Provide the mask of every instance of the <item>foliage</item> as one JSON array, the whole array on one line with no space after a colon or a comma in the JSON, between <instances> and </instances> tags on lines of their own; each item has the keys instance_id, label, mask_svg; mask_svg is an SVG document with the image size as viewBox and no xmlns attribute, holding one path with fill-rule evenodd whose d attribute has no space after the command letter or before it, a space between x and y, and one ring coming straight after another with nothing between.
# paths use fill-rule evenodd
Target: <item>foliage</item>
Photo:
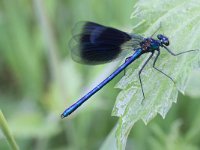
<instances>
[{"instance_id":1,"label":"foliage","mask_svg":"<svg viewBox=\"0 0 200 150\"><path fill-rule=\"evenodd\" d=\"M136 68L135 66L128 71L127 75L122 78L116 87L122 89L117 98L117 99L112 115L120 117L116 130L116 138L118 149L124 149L126 144L126 140L133 125L141 118L146 124L155 117L158 112L164 119L172 104L172 103L177 101L178 91L184 93L189 74L193 68L198 66L199 52L197 52L185 55L175 58L169 56L169 54L163 52L163 54L157 63L157 67L164 71L175 79L176 85L173 84L168 78L152 69L152 63L146 67L142 77L142 80L144 84L144 88L146 99L142 101L142 97L140 85L138 81L138 74L139 70L146 59L144 59ZM198 42L200 38L198 31L200 31L199 24L199 2L187 0L187 1L156 1L152 0L145 3L144 1L140 1L135 5L132 17L134 19L142 19L144 29L147 28L144 35L155 32L161 23L162 31L158 32L163 32L168 35L171 41L171 49L179 49L182 51L189 49L196 49L200 46ZM154 10L151 6L152 2L154 5ZM179 20L183 22L180 24Z\"/></svg>"},{"instance_id":2,"label":"foliage","mask_svg":"<svg viewBox=\"0 0 200 150\"><path fill-rule=\"evenodd\" d=\"M14 150L18 150L19 149L15 141L13 136L11 134L9 130L8 124L1 110L0 111L0 127L8 142L12 148Z\"/></svg>"},{"instance_id":3,"label":"foliage","mask_svg":"<svg viewBox=\"0 0 200 150\"><path fill-rule=\"evenodd\" d=\"M102 80L117 67L116 63L101 66L91 67L85 67L75 63L71 60L67 44L71 37L71 30L73 26L77 21L88 20L115 27L128 32L133 28L133 32L147 36L151 35L157 28L162 21L162 27L159 32L164 32L170 39L171 44L170 48L177 52L179 51L200 47L198 42L199 38L198 16L199 8L198 2L188 0L183 2L180 0L161 1L157 0L143 1L132 1L126 0L122 1L106 0L97 1L93 0L85 0L83 3L77 0L59 1L50 0L46 1L38 0L29 1L23 0L2 0L0 3L0 107L6 117L10 129L20 149L62 150L95 149L108 149L125 148L126 140L130 131L126 149L159 149L164 146L167 149L185 148L198 149L200 145L199 141L200 133L198 126L200 122L198 101L199 97L199 84L198 83L199 73L198 69L194 72L189 85L190 88L186 90L187 97L181 95L178 104L174 106L165 120L157 116L147 127L141 122L134 123L141 118L147 123L156 115L155 111L160 105L160 115L165 116L178 94L175 86L166 78L153 70L148 66L142 76L145 87L146 99L142 107L139 102L141 93L137 75L138 68L145 58L143 57L135 63L131 65L127 71L126 76L120 75L91 99L69 118L62 120L60 118L60 113L68 106ZM185 91L188 74L197 58L193 54L185 55L179 58L174 58L163 51L158 66L171 75L177 82L177 86L181 92ZM5 138L6 134L1 132L0 149L9 149L8 145ZM137 89L136 94L132 97L133 93L125 98L122 96L133 89ZM122 76L122 80L116 86L122 90L117 98L119 90L112 88ZM116 116L122 116L119 118L110 116L116 96L117 100L112 114ZM158 89L155 94L156 99L150 98L153 93L148 90ZM137 117L131 114L137 110L141 112ZM134 5L134 12L131 19L129 18L132 11ZM131 131L131 127L135 123L134 127ZM148 107L142 108L151 103ZM131 88L134 84L136 88ZM196 99L190 97L194 95ZM175 130L177 134L173 134ZM170 143L171 147L167 147Z\"/></svg>"}]
</instances>

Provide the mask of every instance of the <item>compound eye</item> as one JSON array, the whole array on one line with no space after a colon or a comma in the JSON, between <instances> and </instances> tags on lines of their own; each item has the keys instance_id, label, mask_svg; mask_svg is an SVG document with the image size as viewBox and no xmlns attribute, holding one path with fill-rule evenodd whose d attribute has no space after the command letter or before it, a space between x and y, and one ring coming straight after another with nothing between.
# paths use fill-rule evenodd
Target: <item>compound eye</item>
<instances>
[{"instance_id":1,"label":"compound eye","mask_svg":"<svg viewBox=\"0 0 200 150\"><path fill-rule=\"evenodd\" d=\"M157 37L160 41L163 37L161 34L158 34Z\"/></svg>"},{"instance_id":2,"label":"compound eye","mask_svg":"<svg viewBox=\"0 0 200 150\"><path fill-rule=\"evenodd\" d=\"M164 38L163 40L163 44L167 46L169 45L169 41L168 38Z\"/></svg>"},{"instance_id":3,"label":"compound eye","mask_svg":"<svg viewBox=\"0 0 200 150\"><path fill-rule=\"evenodd\" d=\"M164 44L167 46L169 46L169 41L165 41Z\"/></svg>"}]
</instances>

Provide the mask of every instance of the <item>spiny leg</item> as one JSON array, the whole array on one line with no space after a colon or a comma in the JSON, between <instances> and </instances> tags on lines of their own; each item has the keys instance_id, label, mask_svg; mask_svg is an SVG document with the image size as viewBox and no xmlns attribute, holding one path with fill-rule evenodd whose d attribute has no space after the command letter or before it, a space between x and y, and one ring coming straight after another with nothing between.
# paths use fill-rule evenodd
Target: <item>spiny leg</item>
<instances>
[{"instance_id":1,"label":"spiny leg","mask_svg":"<svg viewBox=\"0 0 200 150\"><path fill-rule=\"evenodd\" d=\"M175 81L168 75L156 67L155 65L157 61L160 54L160 51L158 51L158 52L155 59L154 60L153 64L153 68L157 70L157 71L161 73L167 77L175 84Z\"/></svg>"},{"instance_id":2,"label":"spiny leg","mask_svg":"<svg viewBox=\"0 0 200 150\"><path fill-rule=\"evenodd\" d=\"M140 70L139 71L138 76L139 74L139 79L142 91L143 96L143 100L142 101L145 99L144 90L143 91L143 86L141 78L141 73L144 68L152 57L154 53L153 51L149 57L142 66Z\"/></svg>"},{"instance_id":3,"label":"spiny leg","mask_svg":"<svg viewBox=\"0 0 200 150\"><path fill-rule=\"evenodd\" d=\"M171 55L176 56L190 52L199 51L199 49L190 50L181 52L179 53L175 53L170 50L170 49L163 45L163 46Z\"/></svg>"}]
</instances>

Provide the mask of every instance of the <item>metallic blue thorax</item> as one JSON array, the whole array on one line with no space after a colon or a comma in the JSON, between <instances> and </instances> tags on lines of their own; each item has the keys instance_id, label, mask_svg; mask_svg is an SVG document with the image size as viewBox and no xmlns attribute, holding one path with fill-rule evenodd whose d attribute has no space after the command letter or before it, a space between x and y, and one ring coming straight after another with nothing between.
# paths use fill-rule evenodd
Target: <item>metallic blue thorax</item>
<instances>
[{"instance_id":1,"label":"metallic blue thorax","mask_svg":"<svg viewBox=\"0 0 200 150\"><path fill-rule=\"evenodd\" d=\"M161 45L159 41L152 38L147 38L143 40L140 44L140 45L142 49L143 53L152 52L156 50L159 50L159 48Z\"/></svg>"},{"instance_id":2,"label":"metallic blue thorax","mask_svg":"<svg viewBox=\"0 0 200 150\"><path fill-rule=\"evenodd\" d=\"M151 45L150 49L153 50L158 50L160 46L160 44L158 40L156 40L152 39L151 44Z\"/></svg>"}]
</instances>

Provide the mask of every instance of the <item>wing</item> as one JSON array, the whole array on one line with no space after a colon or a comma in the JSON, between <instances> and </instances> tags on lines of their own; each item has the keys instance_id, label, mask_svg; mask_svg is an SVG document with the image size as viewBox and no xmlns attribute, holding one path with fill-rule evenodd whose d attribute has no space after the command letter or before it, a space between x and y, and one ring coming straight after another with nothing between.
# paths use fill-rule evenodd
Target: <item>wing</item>
<instances>
[{"instance_id":1,"label":"wing","mask_svg":"<svg viewBox=\"0 0 200 150\"><path fill-rule=\"evenodd\" d=\"M104 26L96 23L90 22L86 22L82 26L80 34L75 35L73 39L75 43L75 44L71 49L72 58L77 62L87 64L100 64L104 63L109 62L117 58L124 48L131 48L132 44L133 36L126 33L122 31L109 27Z\"/></svg>"}]
</instances>

